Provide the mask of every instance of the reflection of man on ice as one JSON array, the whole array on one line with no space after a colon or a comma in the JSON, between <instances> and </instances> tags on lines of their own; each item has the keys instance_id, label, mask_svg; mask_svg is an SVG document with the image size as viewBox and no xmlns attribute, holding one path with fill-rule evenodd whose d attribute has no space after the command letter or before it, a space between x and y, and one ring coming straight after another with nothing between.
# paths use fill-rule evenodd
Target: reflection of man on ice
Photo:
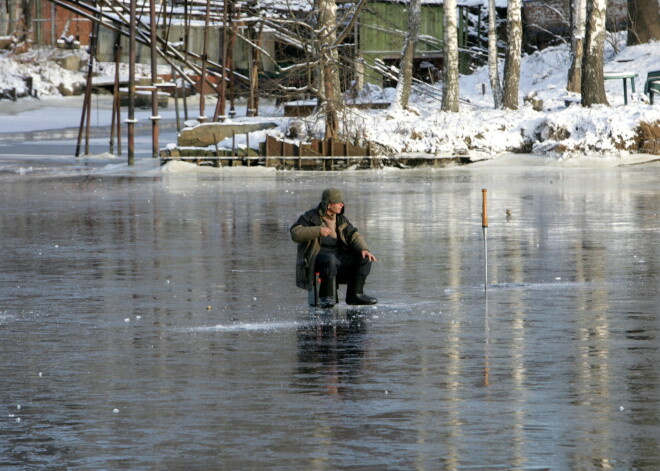
<instances>
[{"instance_id":1,"label":"reflection of man on ice","mask_svg":"<svg viewBox=\"0 0 660 471\"><path fill-rule=\"evenodd\" d=\"M322 307L331 307L335 305L334 291L335 281L347 283L346 303L353 305L369 305L377 303L377 299L363 293L365 281L376 258L368 249L367 244L357 230L344 215L344 204L342 195L340 190L332 188L323 191L321 203L315 208L309 210L299 217L290 230L292 240L298 244L296 268L296 283L298 287L308 290L313 289L315 273L319 273L321 280L319 296Z\"/></svg>"}]
</instances>

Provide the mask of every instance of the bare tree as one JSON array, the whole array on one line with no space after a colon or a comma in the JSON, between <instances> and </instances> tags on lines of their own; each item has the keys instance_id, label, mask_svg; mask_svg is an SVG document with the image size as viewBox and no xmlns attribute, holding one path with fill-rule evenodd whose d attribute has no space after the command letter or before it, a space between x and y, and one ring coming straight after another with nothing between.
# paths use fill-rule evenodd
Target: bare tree
<instances>
[{"instance_id":1,"label":"bare tree","mask_svg":"<svg viewBox=\"0 0 660 471\"><path fill-rule=\"evenodd\" d=\"M499 74L498 45L497 30L497 12L495 6L495 0L488 0L488 19L489 23L488 30L488 51L489 73L490 82L493 95L494 105L498 109L502 107L502 92Z\"/></svg>"},{"instance_id":2,"label":"bare tree","mask_svg":"<svg viewBox=\"0 0 660 471\"><path fill-rule=\"evenodd\" d=\"M413 76L413 64L415 53L415 45L418 39L421 13L421 0L410 0L408 11L408 30L405 37L400 62L399 77L396 90L396 98L392 105L404 108L408 106Z\"/></svg>"},{"instance_id":3,"label":"bare tree","mask_svg":"<svg viewBox=\"0 0 660 471\"><path fill-rule=\"evenodd\" d=\"M571 28L572 32L571 57L572 61L569 69L567 85L567 90L572 92L581 93L581 80L582 62L584 54L585 21L586 19L586 0L572 0Z\"/></svg>"},{"instance_id":4,"label":"bare tree","mask_svg":"<svg viewBox=\"0 0 660 471\"><path fill-rule=\"evenodd\" d=\"M518 98L520 75L520 69L522 46L522 4L521 0L509 0L508 4L507 21L507 47L504 70L503 106L509 109L518 109Z\"/></svg>"},{"instance_id":5,"label":"bare tree","mask_svg":"<svg viewBox=\"0 0 660 471\"><path fill-rule=\"evenodd\" d=\"M337 6L335 0L318 0L318 25L319 81L319 96L326 120L325 133L325 138L337 138L339 134L339 110L342 104L341 90L339 76L339 61L337 47Z\"/></svg>"},{"instance_id":6,"label":"bare tree","mask_svg":"<svg viewBox=\"0 0 660 471\"><path fill-rule=\"evenodd\" d=\"M586 34L585 53L582 65L582 74L581 89L582 97L581 101L582 105L587 107L597 104L609 104L605 92L603 72L604 58L604 49L606 30L606 16L607 0L587 0L587 15Z\"/></svg>"},{"instance_id":7,"label":"bare tree","mask_svg":"<svg viewBox=\"0 0 660 471\"><path fill-rule=\"evenodd\" d=\"M444 5L444 56L443 79L442 111L459 112L459 71L458 48L457 13L457 4L456 0L445 0Z\"/></svg>"},{"instance_id":8,"label":"bare tree","mask_svg":"<svg viewBox=\"0 0 660 471\"><path fill-rule=\"evenodd\" d=\"M660 16L657 0L627 0L629 24L628 29L627 45L643 44L655 40L660 40Z\"/></svg>"},{"instance_id":9,"label":"bare tree","mask_svg":"<svg viewBox=\"0 0 660 471\"><path fill-rule=\"evenodd\" d=\"M282 48L287 51L290 65L285 67L280 66L281 56L274 63L282 78L271 82L270 87L276 91L276 95L290 98L310 95L318 99L320 115L325 119L325 138L340 137L340 121L343 114L344 104L340 81L340 71L350 77L351 71L345 67L348 60L340 58L339 50L345 46L344 42L354 29L359 14L366 4L366 0L360 0L356 3L338 10L336 0L307 0L307 3L297 0L282 0L273 3L277 6L277 15L262 16L264 27L273 29ZM259 11L255 9L255 14L260 15Z\"/></svg>"}]
</instances>

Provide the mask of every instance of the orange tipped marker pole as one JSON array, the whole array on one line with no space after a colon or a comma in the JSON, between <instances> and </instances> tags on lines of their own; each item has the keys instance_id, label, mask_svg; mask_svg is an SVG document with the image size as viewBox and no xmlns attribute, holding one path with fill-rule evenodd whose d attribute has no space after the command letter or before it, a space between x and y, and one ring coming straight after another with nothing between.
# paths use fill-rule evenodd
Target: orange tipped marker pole
<instances>
[{"instance_id":1,"label":"orange tipped marker pole","mask_svg":"<svg viewBox=\"0 0 660 471\"><path fill-rule=\"evenodd\" d=\"M487 190L482 188L482 223L484 242L484 290L487 291L488 277L488 269L487 246L487 230L488 226L487 205Z\"/></svg>"}]
</instances>

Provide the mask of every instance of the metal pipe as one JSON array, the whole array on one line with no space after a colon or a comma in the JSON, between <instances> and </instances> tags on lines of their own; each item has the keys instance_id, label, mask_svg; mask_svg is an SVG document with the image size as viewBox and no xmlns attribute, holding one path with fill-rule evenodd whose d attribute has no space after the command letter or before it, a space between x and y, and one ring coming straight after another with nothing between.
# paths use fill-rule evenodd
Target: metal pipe
<instances>
[{"instance_id":1,"label":"metal pipe","mask_svg":"<svg viewBox=\"0 0 660 471\"><path fill-rule=\"evenodd\" d=\"M129 67L128 102L128 117L127 121L128 133L128 165L133 166L135 162L134 151L135 129L135 73L136 51L136 0L130 0L130 23L129 46Z\"/></svg>"},{"instance_id":2,"label":"metal pipe","mask_svg":"<svg viewBox=\"0 0 660 471\"><path fill-rule=\"evenodd\" d=\"M206 79L208 54L207 56L208 38L208 32L210 17L210 0L206 0L206 8L203 35L202 70L200 82L200 114L197 120L201 123L203 123L208 119L205 115L205 98L204 87Z\"/></svg>"},{"instance_id":3,"label":"metal pipe","mask_svg":"<svg viewBox=\"0 0 660 471\"><path fill-rule=\"evenodd\" d=\"M187 62L189 40L190 34L190 16L188 10L188 0L184 0L184 45L183 50L185 62L183 63ZM187 98L187 92L185 83L183 81L183 76L182 79L182 84L184 115L184 122L189 119L188 111Z\"/></svg>"},{"instance_id":4,"label":"metal pipe","mask_svg":"<svg viewBox=\"0 0 660 471\"><path fill-rule=\"evenodd\" d=\"M152 115L150 118L152 122L152 157L157 159L159 151L159 119L160 121L158 98L159 92L156 85L157 81L157 39L158 37L157 32L156 9L156 0L150 0L150 19L151 41L151 70L152 102Z\"/></svg>"},{"instance_id":5,"label":"metal pipe","mask_svg":"<svg viewBox=\"0 0 660 471\"><path fill-rule=\"evenodd\" d=\"M90 36L88 48L87 78L82 111L76 148L75 153L75 157L80 157L80 149L84 131L88 122L87 118L90 110L93 69L95 28L94 23L90 31ZM89 136L87 136L86 143L85 153L89 154ZM89 133L89 128L87 125L87 129Z\"/></svg>"},{"instance_id":6,"label":"metal pipe","mask_svg":"<svg viewBox=\"0 0 660 471\"><path fill-rule=\"evenodd\" d=\"M117 35L115 46L115 76L113 94L113 127L111 131L111 149L112 147L113 138L112 133L116 124L117 148L117 155L122 155L121 138L121 102L119 89L120 87L120 75L119 73L121 57L121 51L120 36ZM110 152L114 154L113 150Z\"/></svg>"},{"instance_id":7,"label":"metal pipe","mask_svg":"<svg viewBox=\"0 0 660 471\"><path fill-rule=\"evenodd\" d=\"M234 47L237 34L235 28L236 28L235 23L233 20L235 13L233 0L229 0L228 22L230 37L228 46L227 63L222 65L228 70L229 78L230 106L229 117L233 119L236 115L235 106L235 101L234 64Z\"/></svg>"},{"instance_id":8,"label":"metal pipe","mask_svg":"<svg viewBox=\"0 0 660 471\"><path fill-rule=\"evenodd\" d=\"M97 49L99 29L99 23L92 23L91 34L91 39L88 52L90 57L89 64L89 74L87 88L88 86L87 92L89 95L87 102L87 108L85 138L85 154L89 155L90 153L91 116L91 111L92 99L91 94L93 82L93 66L94 58L97 53Z\"/></svg>"},{"instance_id":9,"label":"metal pipe","mask_svg":"<svg viewBox=\"0 0 660 471\"><path fill-rule=\"evenodd\" d=\"M227 30L228 20L227 12L228 6L228 0L224 0L223 5L223 32L222 39L223 37L222 46L222 77L219 86L219 94L214 115L214 121L219 121L224 122L227 117L225 113L226 103L226 83L225 79L227 60L227 50L228 34Z\"/></svg>"},{"instance_id":10,"label":"metal pipe","mask_svg":"<svg viewBox=\"0 0 660 471\"><path fill-rule=\"evenodd\" d=\"M174 87L173 91L174 95L175 113L176 126L177 132L181 131L180 115L179 102L179 98L177 80L176 71L172 68L171 70L172 80L174 83Z\"/></svg>"}]
</instances>

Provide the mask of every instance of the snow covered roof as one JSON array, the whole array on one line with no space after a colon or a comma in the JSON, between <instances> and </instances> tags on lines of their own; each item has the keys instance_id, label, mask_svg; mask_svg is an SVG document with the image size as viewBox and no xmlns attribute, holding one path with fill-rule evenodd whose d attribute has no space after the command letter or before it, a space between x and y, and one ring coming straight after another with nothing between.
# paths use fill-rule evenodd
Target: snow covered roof
<instances>
[{"instance_id":1,"label":"snow covered roof","mask_svg":"<svg viewBox=\"0 0 660 471\"><path fill-rule=\"evenodd\" d=\"M312 0L257 0L258 7L281 10L291 8L295 10L300 10L304 11L310 9L313 2ZM475 7L482 6L487 7L489 0L457 0L458 6ZM421 0L422 4L432 4L443 5L445 0ZM374 2L409 3L410 0L368 0ZM507 8L508 0L496 0L495 3L497 8ZM358 1L344 0L337 0L337 3L355 3Z\"/></svg>"}]
</instances>

